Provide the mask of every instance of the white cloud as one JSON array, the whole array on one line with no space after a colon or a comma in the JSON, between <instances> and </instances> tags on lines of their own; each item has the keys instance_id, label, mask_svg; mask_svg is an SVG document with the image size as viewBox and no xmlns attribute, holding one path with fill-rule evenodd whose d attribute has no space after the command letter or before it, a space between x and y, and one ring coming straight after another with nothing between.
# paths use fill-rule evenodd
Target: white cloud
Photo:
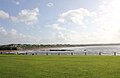
<instances>
[{"instance_id":1,"label":"white cloud","mask_svg":"<svg viewBox=\"0 0 120 78\"><path fill-rule=\"evenodd\" d=\"M33 24L37 22L36 21L38 20L39 13L39 10L40 9L36 8L32 10L25 9L20 11L16 17L15 16L11 16L11 20L13 21L22 22L29 25L29 24Z\"/></svg>"},{"instance_id":2,"label":"white cloud","mask_svg":"<svg viewBox=\"0 0 120 78\"><path fill-rule=\"evenodd\" d=\"M0 36L4 36L8 33L7 32L3 27L0 27Z\"/></svg>"},{"instance_id":3,"label":"white cloud","mask_svg":"<svg viewBox=\"0 0 120 78\"><path fill-rule=\"evenodd\" d=\"M92 11L92 12L87 9L85 9L83 8L70 10L64 13L60 14L60 16L58 19L59 23L57 25L57 23L49 25L46 26L49 27L45 29L52 32L50 33L44 32L48 34L43 37L42 35L42 38L38 37L34 38L36 37L27 36L19 33L14 29L9 30L11 31L7 31L2 27L0 27L0 36L7 39L14 40L13 42L27 42L27 38L28 39L32 40L28 42L45 42L45 43L49 42L54 43L52 42L67 43L103 43L120 42L120 22L119 23L120 17L120 4L119 6L120 0L104 0L104 1L99 7L96 11ZM37 7L36 9L30 10L25 9L25 10L20 11L17 16L9 16L9 14L5 12L4 11L0 12L1 15L0 16L1 19L8 19L8 18L15 22L20 22L28 24L34 24L38 19L39 11ZM82 26L86 27L86 29L76 26L76 24ZM72 25L70 24L68 23L72 23Z\"/></svg>"},{"instance_id":4,"label":"white cloud","mask_svg":"<svg viewBox=\"0 0 120 78\"><path fill-rule=\"evenodd\" d=\"M17 5L19 5L21 3L17 1L16 4Z\"/></svg>"},{"instance_id":5,"label":"white cloud","mask_svg":"<svg viewBox=\"0 0 120 78\"><path fill-rule=\"evenodd\" d=\"M65 30L67 29L63 27L58 24L51 24L53 25L48 25L46 26L52 29L58 31Z\"/></svg>"},{"instance_id":6,"label":"white cloud","mask_svg":"<svg viewBox=\"0 0 120 78\"><path fill-rule=\"evenodd\" d=\"M4 11L0 10L0 19L8 19L9 18L9 14Z\"/></svg>"},{"instance_id":7,"label":"white cloud","mask_svg":"<svg viewBox=\"0 0 120 78\"><path fill-rule=\"evenodd\" d=\"M14 29L9 30L11 31L7 31L4 27L0 27L0 43L3 44L17 43L30 43L34 41L36 39L33 37L28 35L24 35L20 33L16 33L18 32Z\"/></svg>"},{"instance_id":8,"label":"white cloud","mask_svg":"<svg viewBox=\"0 0 120 78\"><path fill-rule=\"evenodd\" d=\"M18 0L13 0L12 2L17 5L21 4L20 3L20 1Z\"/></svg>"},{"instance_id":9,"label":"white cloud","mask_svg":"<svg viewBox=\"0 0 120 78\"><path fill-rule=\"evenodd\" d=\"M92 36L96 39L93 39L90 41L94 42L110 42L108 43L113 42L120 42L120 33L119 35L120 31L120 25L119 27L120 23L119 21L120 19L120 10L119 6L120 8L119 2L120 4L120 0L106 0L98 7L100 8L96 11L97 15L96 18L92 19L94 20L94 24L91 25L94 25L94 33L91 34L94 34L88 38L89 39L90 39ZM90 26L89 29L91 29L90 27L91 23L88 25ZM96 33L95 30L98 30ZM90 40L88 40L89 42ZM86 40L87 41L87 38Z\"/></svg>"},{"instance_id":10,"label":"white cloud","mask_svg":"<svg viewBox=\"0 0 120 78\"><path fill-rule=\"evenodd\" d=\"M52 3L47 3L48 8L49 7L53 7L55 5Z\"/></svg>"},{"instance_id":11,"label":"white cloud","mask_svg":"<svg viewBox=\"0 0 120 78\"><path fill-rule=\"evenodd\" d=\"M67 42L68 38L66 34L62 32L59 31L53 34L54 38L55 41L60 42L62 43Z\"/></svg>"},{"instance_id":12,"label":"white cloud","mask_svg":"<svg viewBox=\"0 0 120 78\"><path fill-rule=\"evenodd\" d=\"M60 22L65 23L63 22L68 22L80 25L84 25L85 23L84 24L84 19L87 17L92 17L96 15L96 13L95 12L91 12L86 9L82 8L78 9L72 10L70 10L66 12L61 14L58 20Z\"/></svg>"},{"instance_id":13,"label":"white cloud","mask_svg":"<svg viewBox=\"0 0 120 78\"><path fill-rule=\"evenodd\" d=\"M102 5L98 6L100 7L98 14L99 15L95 20L96 26L97 24L100 28L101 32L104 32L108 34L109 32L110 36L118 37L118 35L120 31L120 25L119 27L120 23L119 21L120 19L120 8L118 7L120 7L119 3L120 1L118 0L109 0L111 1L106 0L106 2L104 1Z\"/></svg>"},{"instance_id":14,"label":"white cloud","mask_svg":"<svg viewBox=\"0 0 120 78\"><path fill-rule=\"evenodd\" d=\"M86 27L86 23L88 23L87 26L88 27L84 30L80 28L77 29L79 30L75 30L75 33L72 33L70 32L71 30L66 33L65 33L61 31L60 32L59 34L56 30L55 34L56 32L56 38L58 34L58 38L64 39L66 41L64 42L79 43L105 43L120 42L120 25L119 27L120 23L119 21L120 19L120 10L119 6L120 8L119 2L120 4L120 0L105 0L99 7L99 9L95 11L91 12L89 10L82 8L83 9L79 8L81 9L70 10L66 12L61 14L58 20L60 22L64 24L67 24L65 23L66 21L68 26L69 24L67 23L72 23L80 25L85 25ZM75 25L73 25L74 27L74 29L71 25L68 29L69 31L69 28L73 28L74 31ZM85 19L89 19L89 17L92 19L88 20Z\"/></svg>"},{"instance_id":15,"label":"white cloud","mask_svg":"<svg viewBox=\"0 0 120 78\"><path fill-rule=\"evenodd\" d=\"M17 16L9 16L9 14L1 10L0 11L0 19L6 19L10 20L14 22L21 22L27 24L27 25L34 24L38 21L39 11L39 9L37 8L35 8L31 10L27 9L25 9L20 11Z\"/></svg>"},{"instance_id":16,"label":"white cloud","mask_svg":"<svg viewBox=\"0 0 120 78\"><path fill-rule=\"evenodd\" d=\"M7 33L10 35L13 36L17 35L17 31L15 29L11 29L11 31Z\"/></svg>"}]
</instances>

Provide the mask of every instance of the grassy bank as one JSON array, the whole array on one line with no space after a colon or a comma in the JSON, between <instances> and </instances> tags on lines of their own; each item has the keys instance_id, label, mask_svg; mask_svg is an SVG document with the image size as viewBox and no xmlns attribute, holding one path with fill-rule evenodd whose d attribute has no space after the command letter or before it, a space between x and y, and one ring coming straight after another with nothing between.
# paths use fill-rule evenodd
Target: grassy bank
<instances>
[{"instance_id":1,"label":"grassy bank","mask_svg":"<svg viewBox=\"0 0 120 78\"><path fill-rule=\"evenodd\" d=\"M10 55L0 55L0 78L120 78L120 57L118 56L28 56Z\"/></svg>"}]
</instances>

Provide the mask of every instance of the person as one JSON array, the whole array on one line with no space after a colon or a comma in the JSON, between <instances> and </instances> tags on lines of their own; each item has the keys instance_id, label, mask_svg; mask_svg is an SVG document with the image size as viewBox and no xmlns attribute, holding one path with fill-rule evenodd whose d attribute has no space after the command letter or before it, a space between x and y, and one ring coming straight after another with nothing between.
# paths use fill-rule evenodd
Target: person
<instances>
[{"instance_id":1,"label":"person","mask_svg":"<svg viewBox=\"0 0 120 78\"><path fill-rule=\"evenodd\" d=\"M101 55L101 52L99 52L99 55Z\"/></svg>"},{"instance_id":2,"label":"person","mask_svg":"<svg viewBox=\"0 0 120 78\"><path fill-rule=\"evenodd\" d=\"M88 50L84 49L85 55L87 55L87 52L86 51Z\"/></svg>"}]
</instances>

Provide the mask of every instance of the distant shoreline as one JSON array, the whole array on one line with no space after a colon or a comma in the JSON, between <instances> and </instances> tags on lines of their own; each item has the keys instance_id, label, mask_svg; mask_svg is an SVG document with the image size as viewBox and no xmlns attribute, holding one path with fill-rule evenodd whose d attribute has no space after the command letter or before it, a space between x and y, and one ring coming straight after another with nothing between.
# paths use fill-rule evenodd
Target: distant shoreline
<instances>
[{"instance_id":1,"label":"distant shoreline","mask_svg":"<svg viewBox=\"0 0 120 78\"><path fill-rule=\"evenodd\" d=\"M47 50L51 48L59 48L72 47L81 47L94 46L120 46L120 43L115 43L117 44L82 44L78 45L68 44L53 44L49 45L51 44L46 45L40 44L41 45L33 44L16 44L2 45L0 47L0 51L1 51L5 52L10 51L8 52L13 51L11 52L15 51L19 51L32 50Z\"/></svg>"}]
</instances>

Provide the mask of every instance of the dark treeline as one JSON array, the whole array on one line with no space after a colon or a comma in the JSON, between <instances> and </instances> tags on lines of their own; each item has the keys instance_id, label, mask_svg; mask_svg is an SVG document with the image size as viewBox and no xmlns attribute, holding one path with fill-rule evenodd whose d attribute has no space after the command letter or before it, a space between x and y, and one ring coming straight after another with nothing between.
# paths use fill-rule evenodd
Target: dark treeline
<instances>
[{"instance_id":1,"label":"dark treeline","mask_svg":"<svg viewBox=\"0 0 120 78\"><path fill-rule=\"evenodd\" d=\"M11 44L7 45L2 45L0 46L0 50L31 50L35 49L46 48L59 47L71 47L71 45L67 44L56 44L52 45L48 44L46 45L40 44L41 45L36 44Z\"/></svg>"},{"instance_id":2,"label":"dark treeline","mask_svg":"<svg viewBox=\"0 0 120 78\"><path fill-rule=\"evenodd\" d=\"M74 44L76 45L70 44L45 44L47 45L43 44L38 44L40 45L36 44L16 44L2 45L0 46L0 50L30 50L44 48L49 48L62 47L74 47L87 46L107 46L116 45L120 45L120 44L115 43L117 44L76 44L78 45Z\"/></svg>"},{"instance_id":3,"label":"dark treeline","mask_svg":"<svg viewBox=\"0 0 120 78\"><path fill-rule=\"evenodd\" d=\"M0 50L17 50L18 48L16 46L8 45L1 45L0 48Z\"/></svg>"}]
</instances>

